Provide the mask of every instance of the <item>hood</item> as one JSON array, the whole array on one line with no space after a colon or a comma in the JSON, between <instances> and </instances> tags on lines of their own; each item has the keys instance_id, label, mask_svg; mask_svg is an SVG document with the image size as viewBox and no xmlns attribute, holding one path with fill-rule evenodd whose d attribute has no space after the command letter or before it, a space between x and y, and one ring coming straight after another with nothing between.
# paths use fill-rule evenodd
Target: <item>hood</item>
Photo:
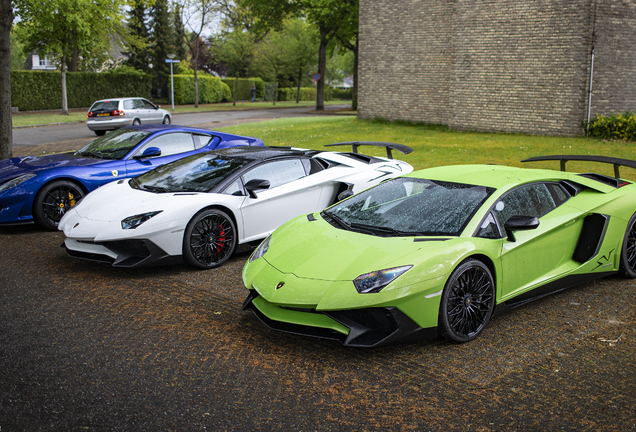
<instances>
[{"instance_id":1,"label":"hood","mask_svg":"<svg viewBox=\"0 0 636 432\"><path fill-rule=\"evenodd\" d=\"M72 153L59 154L43 156L36 156L16 157L0 161L0 180L12 178L22 174L55 168L64 167L85 166L105 161L100 159L84 158L76 156Z\"/></svg>"},{"instance_id":2,"label":"hood","mask_svg":"<svg viewBox=\"0 0 636 432\"><path fill-rule=\"evenodd\" d=\"M456 255L448 252L465 241L456 237L381 237L344 230L333 227L316 214L316 221L310 221L304 216L292 220L276 231L272 237L268 251L264 256L265 260L281 272L293 274L299 278L334 281L350 281L365 273L406 265L416 266L434 257L437 264L428 267L427 273L433 278L435 273L447 271L447 265L443 265L444 256Z\"/></svg>"}]
</instances>

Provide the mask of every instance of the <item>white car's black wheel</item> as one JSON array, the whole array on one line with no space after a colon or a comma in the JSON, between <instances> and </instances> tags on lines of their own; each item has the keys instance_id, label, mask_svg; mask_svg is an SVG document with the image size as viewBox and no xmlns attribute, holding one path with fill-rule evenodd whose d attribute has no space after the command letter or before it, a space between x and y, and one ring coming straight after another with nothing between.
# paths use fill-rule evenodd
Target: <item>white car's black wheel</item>
<instances>
[{"instance_id":1,"label":"white car's black wheel","mask_svg":"<svg viewBox=\"0 0 636 432\"><path fill-rule=\"evenodd\" d=\"M184 234L183 253L185 260L190 264L197 267L207 269L213 268L218 266L225 262L232 254L236 246L237 236L235 225L231 217L222 211L215 209L208 209L200 212L194 216L187 226Z\"/></svg>"},{"instance_id":2,"label":"white car's black wheel","mask_svg":"<svg viewBox=\"0 0 636 432\"><path fill-rule=\"evenodd\" d=\"M164 116L163 120L163 124L171 124L171 121L169 116Z\"/></svg>"},{"instance_id":3,"label":"white car's black wheel","mask_svg":"<svg viewBox=\"0 0 636 432\"><path fill-rule=\"evenodd\" d=\"M636 278L636 214L634 214L628 222L622 246L620 265L620 273L629 278Z\"/></svg>"},{"instance_id":4,"label":"white car's black wheel","mask_svg":"<svg viewBox=\"0 0 636 432\"><path fill-rule=\"evenodd\" d=\"M490 271L486 265L477 259L466 259L453 272L447 282L442 294L439 317L439 326L442 334L449 340L460 343L471 341L480 334L488 322L494 309L495 301L495 294L494 281Z\"/></svg>"},{"instance_id":5,"label":"white car's black wheel","mask_svg":"<svg viewBox=\"0 0 636 432\"><path fill-rule=\"evenodd\" d=\"M106 132L105 130L98 130L94 131L97 136L104 136Z\"/></svg>"},{"instance_id":6,"label":"white car's black wheel","mask_svg":"<svg viewBox=\"0 0 636 432\"><path fill-rule=\"evenodd\" d=\"M63 180L51 182L42 188L37 194L34 200L32 212L35 222L42 227L49 230L56 230L60 220L65 213L79 202L80 199L84 197L84 190L74 182Z\"/></svg>"},{"instance_id":7,"label":"white car's black wheel","mask_svg":"<svg viewBox=\"0 0 636 432\"><path fill-rule=\"evenodd\" d=\"M134 119L132 125L135 126L140 125L141 123L139 119Z\"/></svg>"}]
</instances>

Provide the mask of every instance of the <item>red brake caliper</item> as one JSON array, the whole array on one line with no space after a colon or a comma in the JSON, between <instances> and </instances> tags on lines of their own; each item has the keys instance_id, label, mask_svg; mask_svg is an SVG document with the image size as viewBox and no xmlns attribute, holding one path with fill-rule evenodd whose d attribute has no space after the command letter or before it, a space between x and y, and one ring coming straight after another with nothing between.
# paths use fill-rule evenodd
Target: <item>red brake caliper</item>
<instances>
[{"instance_id":1,"label":"red brake caliper","mask_svg":"<svg viewBox=\"0 0 636 432\"><path fill-rule=\"evenodd\" d=\"M225 230L222 230L220 234L219 235L217 250L219 253L224 246L225 238Z\"/></svg>"}]
</instances>

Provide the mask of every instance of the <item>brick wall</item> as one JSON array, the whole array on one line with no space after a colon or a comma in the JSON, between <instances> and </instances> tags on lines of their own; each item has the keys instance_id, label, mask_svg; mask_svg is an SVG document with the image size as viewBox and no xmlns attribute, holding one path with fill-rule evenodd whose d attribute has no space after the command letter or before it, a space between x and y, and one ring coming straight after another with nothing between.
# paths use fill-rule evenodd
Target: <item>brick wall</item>
<instances>
[{"instance_id":1,"label":"brick wall","mask_svg":"<svg viewBox=\"0 0 636 432\"><path fill-rule=\"evenodd\" d=\"M363 118L380 118L448 125L456 129L514 132L553 135L577 135L582 133L581 121L586 117L593 18L596 9L596 42L592 114L636 108L636 0L368 0L360 0L359 116Z\"/></svg>"}]
</instances>

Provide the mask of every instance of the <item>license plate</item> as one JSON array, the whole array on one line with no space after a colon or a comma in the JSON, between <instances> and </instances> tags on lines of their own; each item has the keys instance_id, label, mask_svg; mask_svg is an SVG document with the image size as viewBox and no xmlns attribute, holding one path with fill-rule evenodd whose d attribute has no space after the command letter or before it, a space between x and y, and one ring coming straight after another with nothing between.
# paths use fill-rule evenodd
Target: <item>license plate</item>
<instances>
[{"instance_id":1,"label":"license plate","mask_svg":"<svg viewBox=\"0 0 636 432\"><path fill-rule=\"evenodd\" d=\"M110 113L101 113L99 114L97 115L99 116L110 116Z\"/></svg>"}]
</instances>

